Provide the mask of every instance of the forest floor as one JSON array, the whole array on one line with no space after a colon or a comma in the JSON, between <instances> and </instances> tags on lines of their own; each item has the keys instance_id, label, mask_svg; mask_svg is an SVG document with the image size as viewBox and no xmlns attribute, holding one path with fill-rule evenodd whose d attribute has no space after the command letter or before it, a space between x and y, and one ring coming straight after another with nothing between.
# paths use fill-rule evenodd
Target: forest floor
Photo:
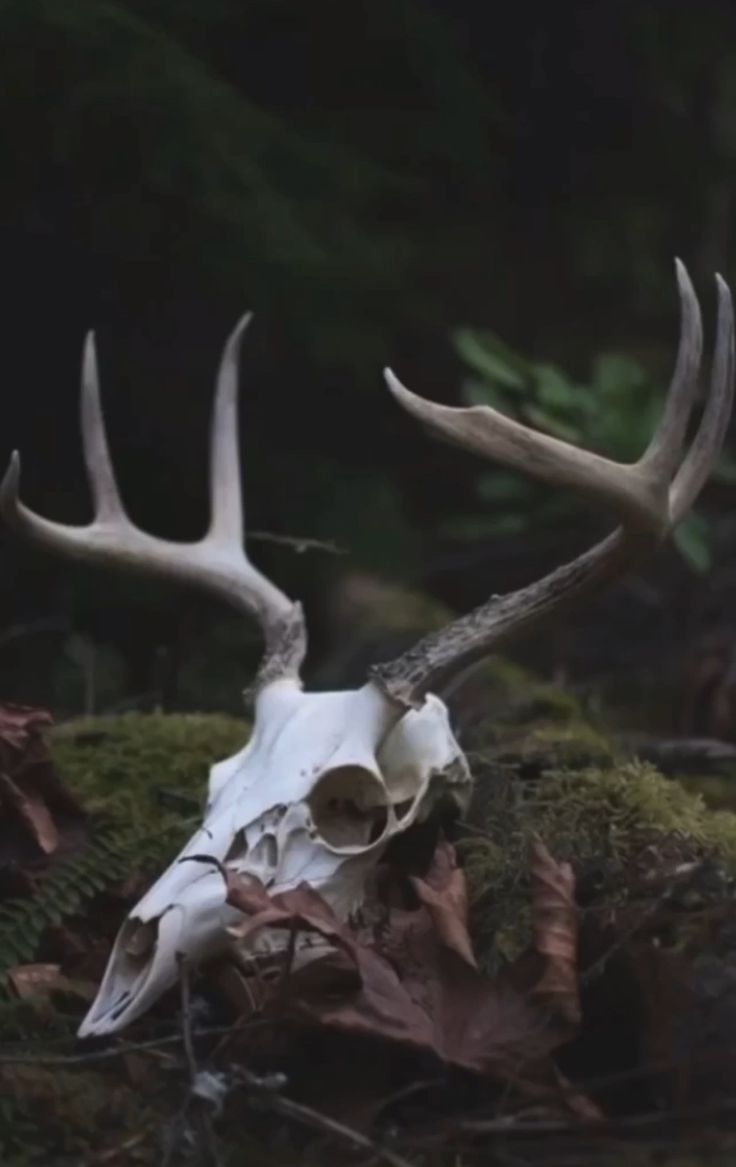
<instances>
[{"instance_id":1,"label":"forest floor","mask_svg":"<svg viewBox=\"0 0 736 1167\"><path fill-rule=\"evenodd\" d=\"M131 715L52 724L44 713L5 706L0 721L3 778L0 846L0 1161L3 1167L197 1163L211 1165L316 1163L469 1164L668 1164L678 1167L732 1162L736 1143L734 1072L736 1065L736 819L731 756L703 758L703 775L665 755L667 775L639 756L638 745L567 693L499 660L473 681L465 706L494 712L466 719L462 736L475 777L475 797L465 817L435 818L388 852L361 925L342 925L309 888L261 902L246 885L228 884L228 895L250 927L264 909L272 926L329 937L333 953L316 980L283 967L275 981L261 981L233 957L195 973L183 967L181 985L119 1037L81 1042L75 1032L93 997L119 924L140 893L192 831L210 763L242 745L248 726L238 719L201 715Z\"/></svg>"}]
</instances>

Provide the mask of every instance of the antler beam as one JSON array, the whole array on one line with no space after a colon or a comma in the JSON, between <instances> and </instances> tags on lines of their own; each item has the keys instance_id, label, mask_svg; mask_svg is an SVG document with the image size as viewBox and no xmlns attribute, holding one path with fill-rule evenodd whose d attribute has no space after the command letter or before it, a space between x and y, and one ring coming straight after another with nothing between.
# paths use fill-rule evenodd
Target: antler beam
<instances>
[{"instance_id":1,"label":"antler beam","mask_svg":"<svg viewBox=\"0 0 736 1167\"><path fill-rule=\"evenodd\" d=\"M180 582L212 594L256 618L264 632L265 652L258 676L258 686L283 677L297 677L306 651L306 633L302 610L251 563L243 546L244 525L240 480L238 437L238 359L242 336L251 318L248 314L241 319L225 345L218 374L211 426L210 460L211 523L205 538L195 543L176 543L154 538L133 525L123 508L109 452L100 398L95 344L92 333L86 339L82 368L81 421L85 460L95 511L93 521L85 526L70 526L46 520L26 507L19 498L20 458L16 451L0 488L0 512L11 527L42 548L89 563L135 571Z\"/></svg>"},{"instance_id":2,"label":"antler beam","mask_svg":"<svg viewBox=\"0 0 736 1167\"><path fill-rule=\"evenodd\" d=\"M524 427L487 406L452 408L425 401L403 386L389 369L385 372L388 386L400 404L428 427L445 438L552 485L572 488L612 510L622 524L613 534L571 562L516 593L492 597L485 604L423 640L394 661L374 667L370 675L399 705L417 706L428 691L440 691L452 676L495 650L503 642L615 579L656 548L690 509L718 457L731 414L734 384L734 321L730 290L717 275L718 322L710 389L700 424L686 457L681 459L688 423L697 393L702 344L701 317L697 299L684 265L678 260L676 266L681 306L681 333L677 361L660 423L645 453L634 465L622 465Z\"/></svg>"}]
</instances>

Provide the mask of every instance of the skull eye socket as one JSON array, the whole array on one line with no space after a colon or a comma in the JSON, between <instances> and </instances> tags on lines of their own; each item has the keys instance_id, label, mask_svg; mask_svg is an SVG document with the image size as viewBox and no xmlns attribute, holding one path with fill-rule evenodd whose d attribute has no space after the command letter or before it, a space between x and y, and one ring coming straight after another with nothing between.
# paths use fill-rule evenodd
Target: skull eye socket
<instances>
[{"instance_id":1,"label":"skull eye socket","mask_svg":"<svg viewBox=\"0 0 736 1167\"><path fill-rule=\"evenodd\" d=\"M313 824L325 843L334 848L347 848L370 845L381 837L388 823L388 813L383 786L372 772L360 766L342 766L328 771L321 776L309 796L308 804Z\"/></svg>"},{"instance_id":2,"label":"skull eye socket","mask_svg":"<svg viewBox=\"0 0 736 1167\"><path fill-rule=\"evenodd\" d=\"M233 839L224 859L225 864L238 862L244 860L248 853L249 849L246 834L244 830L239 830Z\"/></svg>"}]
</instances>

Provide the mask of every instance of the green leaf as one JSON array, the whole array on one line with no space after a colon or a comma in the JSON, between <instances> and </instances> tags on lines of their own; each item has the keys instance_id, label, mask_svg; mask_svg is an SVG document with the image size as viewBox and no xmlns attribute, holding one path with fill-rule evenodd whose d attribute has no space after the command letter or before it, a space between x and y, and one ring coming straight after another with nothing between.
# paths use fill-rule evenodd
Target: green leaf
<instances>
[{"instance_id":1,"label":"green leaf","mask_svg":"<svg viewBox=\"0 0 736 1167\"><path fill-rule=\"evenodd\" d=\"M646 385L648 379L644 368L633 358L621 353L603 353L596 358L593 365L593 386L601 398L619 396L623 393L629 393Z\"/></svg>"},{"instance_id":2,"label":"green leaf","mask_svg":"<svg viewBox=\"0 0 736 1167\"><path fill-rule=\"evenodd\" d=\"M465 328L454 331L452 338L456 350L462 359L483 376L511 390L520 391L526 388L530 372L530 365L491 333L480 333Z\"/></svg>"},{"instance_id":3,"label":"green leaf","mask_svg":"<svg viewBox=\"0 0 736 1167\"><path fill-rule=\"evenodd\" d=\"M560 370L556 366L549 364L534 365L534 373L538 400L543 406L572 414L579 413L580 409L585 407L588 391L584 388L577 386Z\"/></svg>"}]
</instances>

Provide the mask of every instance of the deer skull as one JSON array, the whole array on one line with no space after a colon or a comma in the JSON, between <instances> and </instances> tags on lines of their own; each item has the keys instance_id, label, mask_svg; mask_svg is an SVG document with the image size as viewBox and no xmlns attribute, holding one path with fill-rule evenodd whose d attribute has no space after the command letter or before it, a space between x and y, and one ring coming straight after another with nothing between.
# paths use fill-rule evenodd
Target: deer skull
<instances>
[{"instance_id":1,"label":"deer skull","mask_svg":"<svg viewBox=\"0 0 736 1167\"><path fill-rule=\"evenodd\" d=\"M212 768L204 824L132 912L118 937L96 1001L80 1029L81 1036L111 1032L139 1016L177 977L179 955L197 962L221 952L227 943L227 928L240 914L226 905L224 884L218 869L190 859L209 855L237 872L255 876L273 893L307 882L319 892L341 918L347 918L361 906L366 877L393 837L428 815L440 798L451 797L462 809L470 794L470 775L464 758L451 733L446 709L440 700L429 695L420 709L400 716L372 683L352 692L303 693L293 681L274 681L258 697L252 738L241 752ZM254 942L253 957L270 955L284 935L276 932Z\"/></svg>"},{"instance_id":2,"label":"deer skull","mask_svg":"<svg viewBox=\"0 0 736 1167\"><path fill-rule=\"evenodd\" d=\"M237 399L239 342L248 317L241 321L225 347L218 379L211 438L211 528L196 544L168 544L135 528L123 510L109 456L99 398L94 343L88 337L83 364L81 416L85 455L95 506L95 518L87 527L67 527L38 517L19 501L19 459L15 454L0 490L0 509L10 524L37 543L76 558L184 581L220 596L261 622L266 649L256 682L255 716L251 740L238 754L212 767L203 825L122 924L96 999L79 1031L82 1036L112 1033L142 1014L177 978L179 956L198 963L222 951L239 913L227 906L220 870L205 858L255 877L275 893L308 881L344 920L361 907L368 875L392 839L432 813L440 800L451 799L462 809L470 795L469 766L451 732L446 706L432 692L518 632L609 583L662 541L692 505L719 453L731 412L733 389L733 314L729 290L720 278L717 335L710 390L694 440L683 457L687 426L697 393L702 341L699 306L685 269L677 263L682 320L678 357L662 418L646 452L634 466L625 466L525 428L488 407L450 408L419 399L387 372L388 384L400 404L439 434L550 484L576 489L613 510L621 523L613 534L574 560L513 595L496 596L388 664L374 667L364 687L348 692L304 693L298 677L307 646L302 610L253 566L243 547L244 524L239 486ZM265 958L284 941L261 931L252 950L253 960ZM298 957L310 959L306 940Z\"/></svg>"}]
</instances>

